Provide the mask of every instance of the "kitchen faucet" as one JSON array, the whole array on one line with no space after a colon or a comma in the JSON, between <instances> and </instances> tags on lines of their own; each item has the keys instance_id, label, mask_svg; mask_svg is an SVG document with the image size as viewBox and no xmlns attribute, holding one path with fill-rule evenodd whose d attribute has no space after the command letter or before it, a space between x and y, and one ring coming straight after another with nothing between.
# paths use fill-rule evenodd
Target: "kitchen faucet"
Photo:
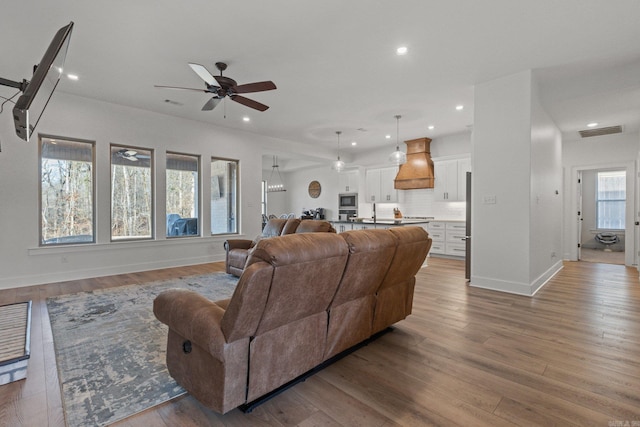
<instances>
[{"instance_id":1,"label":"kitchen faucet","mask_svg":"<svg viewBox=\"0 0 640 427\"><path fill-rule=\"evenodd\" d=\"M372 205L373 215L373 219L375 225L376 222L376 204L375 201Z\"/></svg>"}]
</instances>

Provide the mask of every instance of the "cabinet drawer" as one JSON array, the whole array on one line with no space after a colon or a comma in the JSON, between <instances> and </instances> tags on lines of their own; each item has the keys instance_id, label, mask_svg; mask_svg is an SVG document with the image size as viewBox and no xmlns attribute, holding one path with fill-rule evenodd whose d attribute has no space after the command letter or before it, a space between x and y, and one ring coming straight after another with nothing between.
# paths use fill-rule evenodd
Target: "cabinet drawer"
<instances>
[{"instance_id":1,"label":"cabinet drawer","mask_svg":"<svg viewBox=\"0 0 640 427\"><path fill-rule=\"evenodd\" d=\"M447 243L445 253L448 255L460 256L462 257L466 256L466 252L465 245L464 243Z\"/></svg>"},{"instance_id":2,"label":"cabinet drawer","mask_svg":"<svg viewBox=\"0 0 640 427\"><path fill-rule=\"evenodd\" d=\"M444 231L440 231L434 230L436 231L430 231L428 232L429 236L434 242L438 241L439 242L444 242L445 240L445 233Z\"/></svg>"},{"instance_id":3,"label":"cabinet drawer","mask_svg":"<svg viewBox=\"0 0 640 427\"><path fill-rule=\"evenodd\" d=\"M436 241L432 242L432 245L429 252L431 254L444 254L445 252L445 247L444 243L440 242L434 242Z\"/></svg>"},{"instance_id":4,"label":"cabinet drawer","mask_svg":"<svg viewBox=\"0 0 640 427\"><path fill-rule=\"evenodd\" d=\"M429 223L428 224L428 230L444 230L445 228L445 223L441 222L431 222Z\"/></svg>"},{"instance_id":5,"label":"cabinet drawer","mask_svg":"<svg viewBox=\"0 0 640 427\"><path fill-rule=\"evenodd\" d=\"M464 233L466 230L466 223L464 222L448 222L450 223L446 223L446 228L449 232L449 230L454 231L460 231Z\"/></svg>"},{"instance_id":6,"label":"cabinet drawer","mask_svg":"<svg viewBox=\"0 0 640 427\"><path fill-rule=\"evenodd\" d=\"M457 231L459 230L453 231L447 230L446 235L446 240L449 244L449 242L454 243L464 243L465 237L466 236L464 231Z\"/></svg>"}]
</instances>

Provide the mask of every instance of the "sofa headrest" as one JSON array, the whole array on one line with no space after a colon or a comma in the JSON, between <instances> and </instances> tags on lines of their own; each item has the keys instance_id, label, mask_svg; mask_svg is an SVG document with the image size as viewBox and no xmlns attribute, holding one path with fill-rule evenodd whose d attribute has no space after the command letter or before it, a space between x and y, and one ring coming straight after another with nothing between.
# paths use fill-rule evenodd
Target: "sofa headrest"
<instances>
[{"instance_id":1,"label":"sofa headrest","mask_svg":"<svg viewBox=\"0 0 640 427\"><path fill-rule=\"evenodd\" d=\"M331 232L335 233L337 231L333 227L328 221L322 220L302 220L297 228L296 233L324 232Z\"/></svg>"},{"instance_id":2,"label":"sofa headrest","mask_svg":"<svg viewBox=\"0 0 640 427\"><path fill-rule=\"evenodd\" d=\"M423 228L416 226L391 227L389 230L398 240L398 244L394 258L381 286L383 288L408 280L414 277L422 265L432 244L427 232Z\"/></svg>"},{"instance_id":3,"label":"sofa headrest","mask_svg":"<svg viewBox=\"0 0 640 427\"><path fill-rule=\"evenodd\" d=\"M336 256L345 256L348 252L348 248L346 242L336 234L332 233L306 233L300 234L296 233L282 236L277 239L265 239L260 241L254 248L247 261L246 267L255 262L263 261L268 263L275 267L297 263L301 263L320 260Z\"/></svg>"},{"instance_id":4,"label":"sofa headrest","mask_svg":"<svg viewBox=\"0 0 640 427\"><path fill-rule=\"evenodd\" d=\"M301 219L293 218L289 219L287 219L287 221L283 229L282 230L281 235L284 235L291 234L295 233L298 227L301 222Z\"/></svg>"},{"instance_id":5,"label":"sofa headrest","mask_svg":"<svg viewBox=\"0 0 640 427\"><path fill-rule=\"evenodd\" d=\"M275 218L277 219L270 219L265 226L262 232L261 237L265 238L268 237L280 236L284 227L288 220L286 219Z\"/></svg>"}]
</instances>

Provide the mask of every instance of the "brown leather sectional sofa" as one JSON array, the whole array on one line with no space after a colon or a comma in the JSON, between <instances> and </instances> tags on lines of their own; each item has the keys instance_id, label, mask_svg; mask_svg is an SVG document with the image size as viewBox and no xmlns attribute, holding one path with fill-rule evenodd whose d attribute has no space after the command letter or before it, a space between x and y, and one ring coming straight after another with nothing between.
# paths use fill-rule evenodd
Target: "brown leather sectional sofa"
<instances>
[{"instance_id":1,"label":"brown leather sectional sofa","mask_svg":"<svg viewBox=\"0 0 640 427\"><path fill-rule=\"evenodd\" d=\"M340 234L328 233L293 234L259 241L250 254L233 296L227 300L212 302L194 292L176 289L163 292L154 300L154 313L158 319L169 326L167 349L167 367L175 380L204 405L220 413L224 413L263 396L402 319L411 313L415 278L431 246L431 240L422 228L409 226L382 230L358 230Z\"/></svg>"},{"instance_id":2,"label":"brown leather sectional sofa","mask_svg":"<svg viewBox=\"0 0 640 427\"><path fill-rule=\"evenodd\" d=\"M234 275L238 277L242 274L248 255L249 251L260 239L298 233L321 232L337 232L327 220L280 219L270 219L265 226L260 237L254 240L242 239L229 239L224 244L226 252L226 272Z\"/></svg>"}]
</instances>

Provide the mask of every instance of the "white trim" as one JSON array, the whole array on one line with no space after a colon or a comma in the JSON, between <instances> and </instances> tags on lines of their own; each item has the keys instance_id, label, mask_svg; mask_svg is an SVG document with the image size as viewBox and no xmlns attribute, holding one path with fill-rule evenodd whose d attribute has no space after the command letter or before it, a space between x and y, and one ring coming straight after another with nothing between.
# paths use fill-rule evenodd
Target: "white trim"
<instances>
[{"instance_id":1,"label":"white trim","mask_svg":"<svg viewBox=\"0 0 640 427\"><path fill-rule=\"evenodd\" d=\"M526 296L533 296L555 275L564 267L562 261L558 261L544 273L531 283L513 282L482 277L472 276L470 281L469 286L479 288L504 292Z\"/></svg>"}]
</instances>

